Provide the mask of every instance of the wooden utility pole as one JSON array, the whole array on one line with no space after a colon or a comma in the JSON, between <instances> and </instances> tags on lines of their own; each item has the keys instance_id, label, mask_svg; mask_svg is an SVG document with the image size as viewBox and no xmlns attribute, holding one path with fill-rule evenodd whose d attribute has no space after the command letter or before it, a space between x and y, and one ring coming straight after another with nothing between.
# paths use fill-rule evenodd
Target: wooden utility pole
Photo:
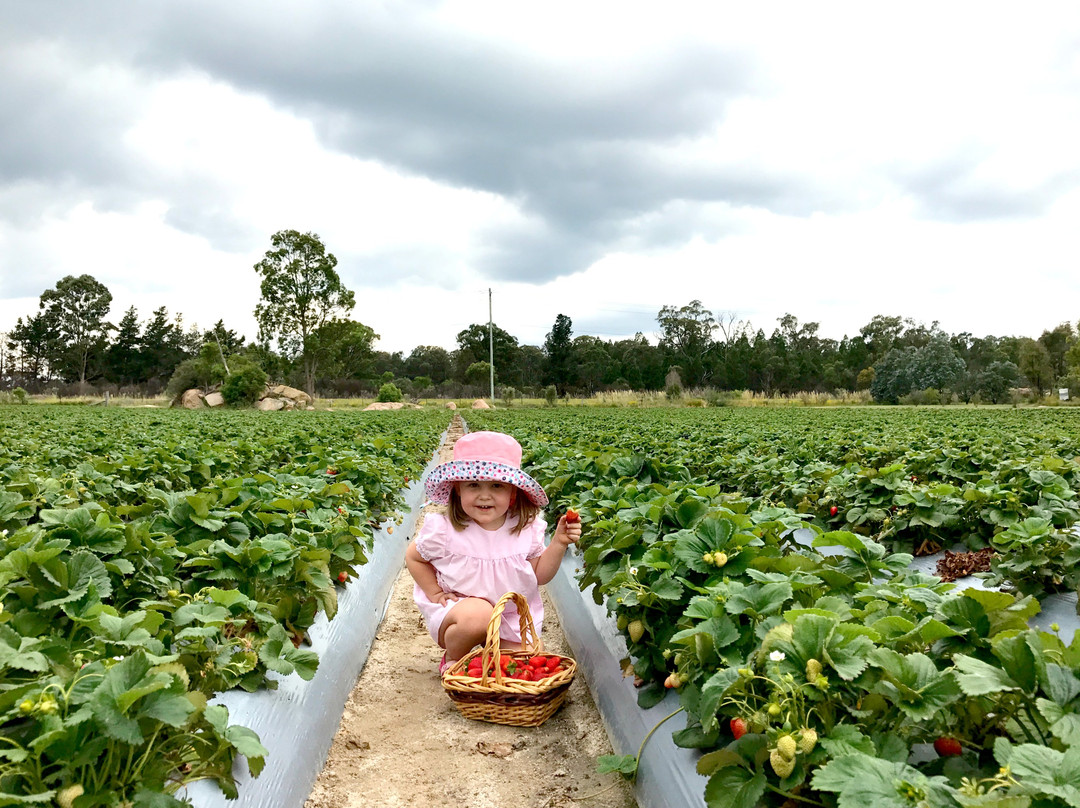
<instances>
[{"instance_id":1,"label":"wooden utility pole","mask_svg":"<svg viewBox=\"0 0 1080 808\"><path fill-rule=\"evenodd\" d=\"M489 286L489 354L490 388L490 397L493 406L495 397L494 392L494 371L493 348L493 330L492 307L492 291Z\"/></svg>"}]
</instances>

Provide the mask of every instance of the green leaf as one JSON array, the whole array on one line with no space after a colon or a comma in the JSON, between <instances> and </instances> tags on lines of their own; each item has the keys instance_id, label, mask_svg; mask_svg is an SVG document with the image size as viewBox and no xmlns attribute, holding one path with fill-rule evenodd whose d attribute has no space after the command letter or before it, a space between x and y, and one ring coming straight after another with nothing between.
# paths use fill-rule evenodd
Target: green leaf
<instances>
[{"instance_id":1,"label":"green leaf","mask_svg":"<svg viewBox=\"0 0 1080 808\"><path fill-rule=\"evenodd\" d=\"M838 758L848 755L875 755L875 745L873 740L865 735L855 726L843 724L838 724L825 736L821 737L819 742L832 758Z\"/></svg>"},{"instance_id":2,"label":"green leaf","mask_svg":"<svg viewBox=\"0 0 1080 808\"><path fill-rule=\"evenodd\" d=\"M702 686L698 707L698 715L706 731L710 731L717 726L717 712L727 690L741 679L736 669L728 667L719 670L708 678Z\"/></svg>"},{"instance_id":3,"label":"green leaf","mask_svg":"<svg viewBox=\"0 0 1080 808\"><path fill-rule=\"evenodd\" d=\"M636 775L638 763L636 756L630 755L605 755L597 757L597 773L602 774L616 772L631 777Z\"/></svg>"},{"instance_id":4,"label":"green leaf","mask_svg":"<svg viewBox=\"0 0 1080 808\"><path fill-rule=\"evenodd\" d=\"M1067 745L1080 747L1080 714L1070 711L1054 702L1044 698L1038 698L1036 702L1038 710L1049 723L1049 728L1052 734Z\"/></svg>"},{"instance_id":5,"label":"green leaf","mask_svg":"<svg viewBox=\"0 0 1080 808\"><path fill-rule=\"evenodd\" d=\"M976 696L1018 689L1018 685L1005 671L998 667L966 655L956 654L953 658L953 663L956 669L955 678L960 687L967 696Z\"/></svg>"},{"instance_id":6,"label":"green leaf","mask_svg":"<svg viewBox=\"0 0 1080 808\"><path fill-rule=\"evenodd\" d=\"M961 691L950 672L940 672L932 659L921 653L903 655L886 648L876 648L871 655L871 660L887 674L888 680L880 682L873 690L891 699L907 716L917 721L927 720L944 707L958 699Z\"/></svg>"},{"instance_id":7,"label":"green leaf","mask_svg":"<svg viewBox=\"0 0 1080 808\"><path fill-rule=\"evenodd\" d=\"M861 554L867 552L867 544L857 535L847 531L830 531L814 538L811 544L813 548L822 547L841 546L851 550L857 554Z\"/></svg>"},{"instance_id":8,"label":"green leaf","mask_svg":"<svg viewBox=\"0 0 1080 808\"><path fill-rule=\"evenodd\" d=\"M675 512L676 521L683 528L691 528L708 510L708 506L703 502L699 500L688 500L680 505Z\"/></svg>"},{"instance_id":9,"label":"green leaf","mask_svg":"<svg viewBox=\"0 0 1080 808\"><path fill-rule=\"evenodd\" d=\"M708 808L756 808L765 791L767 781L763 771L752 772L740 766L728 766L718 770L710 777L705 789L705 802Z\"/></svg>"},{"instance_id":10,"label":"green leaf","mask_svg":"<svg viewBox=\"0 0 1080 808\"><path fill-rule=\"evenodd\" d=\"M729 749L719 749L702 755L698 760L696 767L698 774L709 776L723 768L731 766L746 766L746 761L742 756Z\"/></svg>"},{"instance_id":11,"label":"green leaf","mask_svg":"<svg viewBox=\"0 0 1080 808\"><path fill-rule=\"evenodd\" d=\"M1010 747L1003 765L1008 765L1014 777L1021 781L1026 791L1034 789L1059 798L1074 808L1080 808L1080 747L1073 747L1065 753L1044 746L1033 744L1022 744ZM995 755L1005 745L995 744Z\"/></svg>"},{"instance_id":12,"label":"green leaf","mask_svg":"<svg viewBox=\"0 0 1080 808\"><path fill-rule=\"evenodd\" d=\"M1059 705L1064 706L1080 695L1080 679L1069 668L1053 663L1047 663L1043 671L1044 688L1053 701Z\"/></svg>"},{"instance_id":13,"label":"green leaf","mask_svg":"<svg viewBox=\"0 0 1080 808\"><path fill-rule=\"evenodd\" d=\"M815 772L811 783L815 790L838 793L837 808L913 808L918 805L947 806L951 804L951 789L943 777L929 778L907 764L888 761L865 755L851 755L831 760Z\"/></svg>"}]
</instances>

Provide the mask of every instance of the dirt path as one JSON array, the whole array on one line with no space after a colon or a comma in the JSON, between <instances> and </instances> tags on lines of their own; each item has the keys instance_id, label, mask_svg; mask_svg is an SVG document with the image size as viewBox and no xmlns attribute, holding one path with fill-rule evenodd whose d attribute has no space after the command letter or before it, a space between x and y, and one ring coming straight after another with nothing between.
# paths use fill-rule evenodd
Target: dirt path
<instances>
[{"instance_id":1,"label":"dirt path","mask_svg":"<svg viewBox=\"0 0 1080 808\"><path fill-rule=\"evenodd\" d=\"M427 634L412 599L412 579L403 567L396 582L389 607L361 675L348 700L325 767L314 786L305 808L394 808L404 806L490 808L636 808L630 787L615 775L596 775L595 757L612 752L602 722L582 676L576 677L564 707L541 727L525 729L464 719L442 689L437 669L441 652ZM542 638L546 648L557 653L569 653L554 607L545 595L545 619ZM442 460L450 459L450 448L461 432L457 416L441 453Z\"/></svg>"}]
</instances>

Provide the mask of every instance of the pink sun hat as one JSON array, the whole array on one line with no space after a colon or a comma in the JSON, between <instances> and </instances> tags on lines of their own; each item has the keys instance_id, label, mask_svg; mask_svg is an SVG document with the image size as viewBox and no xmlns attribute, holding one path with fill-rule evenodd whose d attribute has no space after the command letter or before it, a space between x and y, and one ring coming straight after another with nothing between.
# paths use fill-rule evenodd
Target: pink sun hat
<instances>
[{"instance_id":1,"label":"pink sun hat","mask_svg":"<svg viewBox=\"0 0 1080 808\"><path fill-rule=\"evenodd\" d=\"M546 506L549 500L539 484L530 476L521 470L522 449L519 443L509 435L487 431L469 432L458 439L454 446L454 459L433 469L425 482L425 490L428 498L435 504L447 504L454 483L460 481L502 481L516 486L538 507Z\"/></svg>"}]
</instances>

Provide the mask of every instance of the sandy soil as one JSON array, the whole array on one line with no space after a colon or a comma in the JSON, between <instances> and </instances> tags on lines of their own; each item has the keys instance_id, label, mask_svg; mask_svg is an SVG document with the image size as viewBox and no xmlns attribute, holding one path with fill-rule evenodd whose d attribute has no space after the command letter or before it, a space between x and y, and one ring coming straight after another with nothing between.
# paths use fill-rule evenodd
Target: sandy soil
<instances>
[{"instance_id":1,"label":"sandy soil","mask_svg":"<svg viewBox=\"0 0 1080 808\"><path fill-rule=\"evenodd\" d=\"M412 580L404 567L396 582L390 605L364 668L348 700L325 766L304 808L392 808L399 806L491 808L566 808L579 805L591 808L634 808L636 803L629 785L616 775L595 775L595 758L612 752L598 712L582 676L576 677L564 706L541 727L525 729L464 719L442 689L437 669L441 652L426 632L412 598ZM545 593L544 647L553 652L570 654L555 611ZM449 459L449 448L461 431L452 427L442 458Z\"/></svg>"}]
</instances>

